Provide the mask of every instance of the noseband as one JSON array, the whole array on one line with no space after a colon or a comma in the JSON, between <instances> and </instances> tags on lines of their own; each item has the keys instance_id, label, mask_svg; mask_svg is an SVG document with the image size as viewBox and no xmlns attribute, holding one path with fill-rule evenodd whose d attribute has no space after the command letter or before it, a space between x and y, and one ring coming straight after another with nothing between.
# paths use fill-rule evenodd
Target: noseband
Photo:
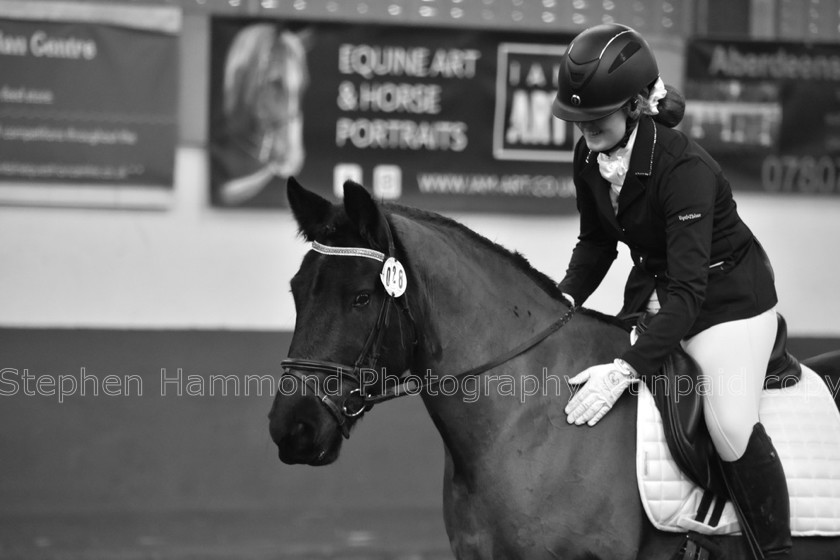
<instances>
[{"instance_id":1,"label":"noseband","mask_svg":"<svg viewBox=\"0 0 840 560\"><path fill-rule=\"evenodd\" d=\"M312 249L324 255L362 257L384 263L380 277L385 288L387 296L382 303L377 320L353 366L318 360L287 358L280 363L285 373L298 379L314 394L335 418L344 437L349 439L349 426L347 420L357 418L380 402L434 388L442 382L445 376L437 377L433 380L412 378L380 394L362 394L362 371L374 369L380 356L384 335L392 307L397 303L406 315L414 335L413 345L417 343L417 331L405 297L401 297L405 291L405 274L401 264L396 259L393 239L388 221L383 217L384 228L388 243L388 254L365 248L325 246L317 242L312 242ZM516 347L478 366L448 377L458 378L480 374L496 367L516 357L532 348L565 325L573 316L576 308L571 304L568 311L557 320ZM346 395L342 394L337 398L321 391L317 384L300 371L316 372L329 375L335 373L342 379L347 379L356 386Z\"/></svg>"}]
</instances>

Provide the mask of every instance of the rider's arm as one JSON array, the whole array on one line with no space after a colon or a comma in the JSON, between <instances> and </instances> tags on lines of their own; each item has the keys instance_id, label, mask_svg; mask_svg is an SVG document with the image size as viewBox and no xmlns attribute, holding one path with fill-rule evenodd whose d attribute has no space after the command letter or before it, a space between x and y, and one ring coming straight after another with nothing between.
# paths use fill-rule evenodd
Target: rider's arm
<instances>
[{"instance_id":1,"label":"rider's arm","mask_svg":"<svg viewBox=\"0 0 840 560\"><path fill-rule=\"evenodd\" d=\"M591 188L584 180L575 180L577 206L580 218L580 231L577 244L574 249L564 278L558 285L561 291L571 296L577 306L582 305L601 283L617 256L617 240L604 229ZM579 143L576 155L576 162L586 156L581 153L582 147ZM574 177L578 176L577 168Z\"/></svg>"}]
</instances>

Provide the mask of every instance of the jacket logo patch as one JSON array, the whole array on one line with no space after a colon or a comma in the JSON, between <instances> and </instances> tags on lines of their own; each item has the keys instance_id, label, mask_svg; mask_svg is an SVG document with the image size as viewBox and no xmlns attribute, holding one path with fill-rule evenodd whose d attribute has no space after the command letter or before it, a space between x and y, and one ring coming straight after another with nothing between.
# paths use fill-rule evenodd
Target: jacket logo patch
<instances>
[{"instance_id":1,"label":"jacket logo patch","mask_svg":"<svg viewBox=\"0 0 840 560\"><path fill-rule=\"evenodd\" d=\"M691 213L687 214L678 216L679 221L686 221L698 219L702 217L702 214L698 213Z\"/></svg>"}]
</instances>

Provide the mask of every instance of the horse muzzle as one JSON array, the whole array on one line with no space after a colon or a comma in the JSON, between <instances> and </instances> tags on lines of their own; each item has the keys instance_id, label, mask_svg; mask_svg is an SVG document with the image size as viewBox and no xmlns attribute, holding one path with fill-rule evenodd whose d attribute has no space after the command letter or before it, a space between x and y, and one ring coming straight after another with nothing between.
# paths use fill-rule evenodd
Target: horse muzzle
<instances>
[{"instance_id":1,"label":"horse muzzle","mask_svg":"<svg viewBox=\"0 0 840 560\"><path fill-rule=\"evenodd\" d=\"M342 441L341 432L336 429L335 422L329 414L325 414L317 400L304 398L287 407L279 406L278 402L282 397L278 395L269 415L269 432L278 449L278 457L284 464L305 464L317 466L329 464L335 461L338 457Z\"/></svg>"}]
</instances>

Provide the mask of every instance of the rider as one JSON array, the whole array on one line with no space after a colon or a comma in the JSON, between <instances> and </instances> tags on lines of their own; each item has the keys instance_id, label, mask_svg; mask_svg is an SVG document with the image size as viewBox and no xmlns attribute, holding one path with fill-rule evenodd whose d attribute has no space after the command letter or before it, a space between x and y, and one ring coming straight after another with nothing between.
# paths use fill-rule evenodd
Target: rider
<instances>
[{"instance_id":1,"label":"rider","mask_svg":"<svg viewBox=\"0 0 840 560\"><path fill-rule=\"evenodd\" d=\"M775 279L768 258L756 238L737 213L730 186L717 163L696 143L674 127L683 117L685 100L677 90L663 85L652 49L635 30L619 24L604 24L584 30L570 44L559 66L559 89L552 111L557 118L575 123L583 135L575 147L573 169L581 231L560 289L576 304L581 305L601 283L616 256L618 240L628 245L634 264L626 284L622 315L647 311L652 317L634 345L612 363L590 367L570 380L583 385L566 407L569 423L593 425L605 415L627 387L639 377L654 374L666 357L680 345L700 364L705 420L723 466L723 471L747 529L751 529L764 558L789 558L791 547L788 491L782 465L759 419L759 399L777 328Z\"/></svg>"}]
</instances>

